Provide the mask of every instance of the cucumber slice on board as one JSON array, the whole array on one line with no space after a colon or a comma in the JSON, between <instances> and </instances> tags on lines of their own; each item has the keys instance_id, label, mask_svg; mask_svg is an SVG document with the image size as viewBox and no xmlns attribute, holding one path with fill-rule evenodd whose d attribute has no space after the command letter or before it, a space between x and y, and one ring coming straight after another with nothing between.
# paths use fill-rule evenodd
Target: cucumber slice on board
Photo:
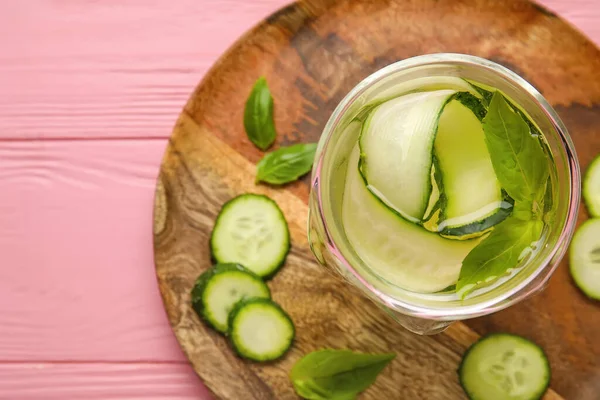
<instances>
[{"instance_id":1,"label":"cucumber slice on board","mask_svg":"<svg viewBox=\"0 0 600 400\"><path fill-rule=\"evenodd\" d=\"M461 385L470 399L475 400L532 400L541 399L549 386L551 374L549 362L543 350L534 343L522 337L504 333L498 333L485 336L471 346L464 355L458 371Z\"/></svg>"},{"instance_id":2,"label":"cucumber slice on board","mask_svg":"<svg viewBox=\"0 0 600 400\"><path fill-rule=\"evenodd\" d=\"M243 194L232 199L224 204L216 220L210 240L210 246L213 259L218 263L238 263L265 279L273 276L284 263L290 248L290 237L287 223L281 210L273 200L264 195L252 194Z\"/></svg>"},{"instance_id":3,"label":"cucumber slice on board","mask_svg":"<svg viewBox=\"0 0 600 400\"><path fill-rule=\"evenodd\" d=\"M583 223L576 232L571 243L569 257L571 274L576 284L581 290L585 294L592 299L600 300L600 219L591 219Z\"/></svg>"},{"instance_id":4,"label":"cucumber slice on board","mask_svg":"<svg viewBox=\"0 0 600 400\"><path fill-rule=\"evenodd\" d=\"M270 298L270 291L267 285L256 275L238 264L219 264L199 276L192 291L192 305L198 315L219 332L224 333L228 332L228 316L235 304L246 298Z\"/></svg>"},{"instance_id":5,"label":"cucumber slice on board","mask_svg":"<svg viewBox=\"0 0 600 400\"><path fill-rule=\"evenodd\" d=\"M437 169L440 173L438 186L441 187L441 211L438 224L438 230L443 236L461 238L483 233L510 215L513 202L503 191L494 171L490 156L485 142L483 128L479 116L486 114L478 100L463 103L457 99L449 102L444 108L439 120L437 134L434 144L434 151Z\"/></svg>"},{"instance_id":6,"label":"cucumber slice on board","mask_svg":"<svg viewBox=\"0 0 600 400\"><path fill-rule=\"evenodd\" d=\"M256 361L272 361L284 355L291 346L295 335L295 329L292 321L288 314L278 305L271 300L254 298L243 300L237 304L231 312L229 318L229 335L232 346L239 355L245 358Z\"/></svg>"},{"instance_id":7,"label":"cucumber slice on board","mask_svg":"<svg viewBox=\"0 0 600 400\"><path fill-rule=\"evenodd\" d=\"M368 189L391 209L407 220L417 223L423 219L432 190L431 176L432 160L432 148L436 134L439 116L445 105L457 91L451 90L438 90L440 91L411 93L385 102L372 110L363 125L359 139L360 155L360 170Z\"/></svg>"},{"instance_id":8,"label":"cucumber slice on board","mask_svg":"<svg viewBox=\"0 0 600 400\"><path fill-rule=\"evenodd\" d=\"M435 233L430 232L417 225L398 217L395 213L378 200L366 187L358 170L359 150L356 145L349 159L342 205L342 223L349 242L356 253L378 276L392 284L405 289L423 293L440 291L457 282L463 259L481 240L477 239L464 241L448 240Z\"/></svg>"},{"instance_id":9,"label":"cucumber slice on board","mask_svg":"<svg viewBox=\"0 0 600 400\"><path fill-rule=\"evenodd\" d=\"M583 183L583 197L588 211L591 216L596 217L600 217L600 156L597 156L587 168Z\"/></svg>"}]
</instances>

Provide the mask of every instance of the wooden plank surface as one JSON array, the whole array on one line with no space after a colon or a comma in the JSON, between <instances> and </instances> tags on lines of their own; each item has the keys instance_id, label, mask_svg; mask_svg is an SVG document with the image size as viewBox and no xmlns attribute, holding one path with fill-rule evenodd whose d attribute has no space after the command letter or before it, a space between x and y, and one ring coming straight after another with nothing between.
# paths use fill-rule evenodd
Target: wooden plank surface
<instances>
[{"instance_id":1,"label":"wooden plank surface","mask_svg":"<svg viewBox=\"0 0 600 400\"><path fill-rule=\"evenodd\" d=\"M248 28L283 4L286 0L255 0L251 1L221 0L179 0L175 2L160 0L95 1L45 0L7 1L0 3L0 50L0 86L2 94L0 101L0 138L19 138L168 137L174 121L193 88L218 56Z\"/></svg>"},{"instance_id":2,"label":"wooden plank surface","mask_svg":"<svg viewBox=\"0 0 600 400\"><path fill-rule=\"evenodd\" d=\"M174 120L193 88L216 59L245 31L271 12L287 4L288 0L180 0L169 2L162 0L93 1L45 0L0 2L0 94L0 138L17 138L168 137ZM592 38L600 38L600 7L594 6L596 0L545 0L541 2L564 15Z\"/></svg>"},{"instance_id":3,"label":"wooden plank surface","mask_svg":"<svg viewBox=\"0 0 600 400\"><path fill-rule=\"evenodd\" d=\"M167 138L180 109L207 69L241 33L287 2L283 0L202 0L101 2L61 0L0 1L0 189L0 371L0 399L53 398L33 391L32 387L46 388L56 399L85 398L101 385L105 388L96 398L142 398L157 391L151 373L120 371L123 383L136 382L124 392L118 392L119 384L102 377L112 375L108 362L168 362L160 365L173 383L155 398L208 398L199 381L194 378L168 326L153 276L151 245L151 220L154 180L166 140L132 140L133 138ZM595 0L544 0L546 4L590 36L596 43L600 43L600 7ZM586 381L571 384L593 388L598 379L591 373ZM16 367L45 361L43 372ZM534 301L559 301L564 293L554 290L551 297ZM562 328L575 337L577 324ZM556 356L569 358L578 356L560 350ZM114 138L115 144L91 139ZM98 378L86 378L91 367ZM72 369L65 367L64 362L76 361ZM514 316L502 314L502 324ZM567 279L564 271L553 279ZM85 139L85 144L65 139Z\"/></svg>"},{"instance_id":4,"label":"wooden plank surface","mask_svg":"<svg viewBox=\"0 0 600 400\"><path fill-rule=\"evenodd\" d=\"M204 391L197 383L197 378L192 370L185 364L159 363L150 364L146 363L44 363L20 363L0 364L0 398L14 400L64 400L77 399L98 400L106 399L135 400L147 399L154 400L190 400L202 398Z\"/></svg>"},{"instance_id":5,"label":"wooden plank surface","mask_svg":"<svg viewBox=\"0 0 600 400\"><path fill-rule=\"evenodd\" d=\"M151 203L157 169L166 141L145 139L132 141L0 141L0 227L0 248L4 262L0 274L0 360L10 361L27 360L100 360L105 361L132 360L183 361L165 318L153 275L145 272L153 266L152 252L147 251L152 242Z\"/></svg>"}]
</instances>

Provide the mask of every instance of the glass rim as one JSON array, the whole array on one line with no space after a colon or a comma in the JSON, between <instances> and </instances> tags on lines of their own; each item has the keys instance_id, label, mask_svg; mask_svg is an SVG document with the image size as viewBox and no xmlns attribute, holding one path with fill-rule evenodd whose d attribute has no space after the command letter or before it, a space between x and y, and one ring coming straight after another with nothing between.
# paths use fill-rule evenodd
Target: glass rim
<instances>
[{"instance_id":1,"label":"glass rim","mask_svg":"<svg viewBox=\"0 0 600 400\"><path fill-rule=\"evenodd\" d=\"M509 69L497 63L477 56L455 53L435 53L417 56L395 62L374 72L362 80L347 93L334 110L324 128L317 152L319 158L316 160L311 180L311 190L316 191L317 199L316 205L326 236L329 249L348 272L364 285L367 290L385 304L396 310L400 307L403 313L417 317L438 320L450 320L471 318L499 311L521 301L529 295L545 285L563 257L574 232L581 196L581 176L574 145L565 126L556 112L539 91L523 78ZM486 300L471 305L445 308L437 306L425 306L396 298L379 290L362 276L337 247L330 231L324 212L320 181L325 151L330 141L332 134L350 105L364 92L370 87L391 74L409 69L444 64L465 65L484 69L505 79L514 84L534 101L554 128L566 157L569 180L568 184L569 196L566 216L561 220L562 228L554 245L544 258L538 261L535 269L524 278L514 287ZM529 290L524 290L545 270L549 272Z\"/></svg>"}]
</instances>

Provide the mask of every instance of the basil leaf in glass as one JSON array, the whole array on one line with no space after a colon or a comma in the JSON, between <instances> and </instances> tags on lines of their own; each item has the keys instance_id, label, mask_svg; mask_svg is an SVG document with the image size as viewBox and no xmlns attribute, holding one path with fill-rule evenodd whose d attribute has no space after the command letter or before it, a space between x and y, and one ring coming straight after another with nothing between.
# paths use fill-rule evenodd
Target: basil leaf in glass
<instances>
[{"instance_id":1,"label":"basil leaf in glass","mask_svg":"<svg viewBox=\"0 0 600 400\"><path fill-rule=\"evenodd\" d=\"M515 216L511 216L494 228L490 235L471 251L463 261L456 289L458 295L463 298L478 286L487 284L504 275L512 268L516 267L533 249L534 243L540 238L543 224L540 220L533 220L525 221Z\"/></svg>"},{"instance_id":2,"label":"basil leaf in glass","mask_svg":"<svg viewBox=\"0 0 600 400\"><path fill-rule=\"evenodd\" d=\"M483 120L483 127L485 135L485 139L495 172L500 183L509 196L516 201L523 201L532 202L545 187L546 181L549 175L549 167L547 159L538 138L530 134L530 127L522 116L514 112L502 95L497 91L493 96L487 114Z\"/></svg>"}]
</instances>

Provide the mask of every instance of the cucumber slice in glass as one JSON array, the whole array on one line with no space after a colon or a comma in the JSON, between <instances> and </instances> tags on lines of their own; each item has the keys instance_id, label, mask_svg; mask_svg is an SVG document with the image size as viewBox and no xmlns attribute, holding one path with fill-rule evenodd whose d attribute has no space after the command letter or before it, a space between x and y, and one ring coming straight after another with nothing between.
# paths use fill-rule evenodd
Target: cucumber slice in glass
<instances>
[{"instance_id":1,"label":"cucumber slice in glass","mask_svg":"<svg viewBox=\"0 0 600 400\"><path fill-rule=\"evenodd\" d=\"M210 244L212 256L217 263L239 263L262 278L271 278L284 263L290 248L290 236L287 224L282 212L276 203L267 196L255 194L244 194L236 197L224 204L218 216L211 235Z\"/></svg>"},{"instance_id":2,"label":"cucumber slice in glass","mask_svg":"<svg viewBox=\"0 0 600 400\"><path fill-rule=\"evenodd\" d=\"M504 220L511 213L513 201L504 193L496 176L486 144L482 124L476 113L475 107L482 107L478 102L464 103L458 100L452 100L444 108L440 117L437 134L434 144L434 152L440 181L438 185L441 189L441 212L438 224L438 231L443 235L450 238L462 238L482 233Z\"/></svg>"},{"instance_id":3,"label":"cucumber slice in glass","mask_svg":"<svg viewBox=\"0 0 600 400\"><path fill-rule=\"evenodd\" d=\"M365 98L365 102L369 104L374 103L380 103L404 95L416 92L424 92L444 90L452 90L456 92L468 92L478 98L483 100L482 95L476 86L462 78L450 76L430 76L413 79L407 81L404 76L399 76L399 82L384 81L379 83L382 87L385 86L384 90L373 90L373 94Z\"/></svg>"},{"instance_id":4,"label":"cucumber slice in glass","mask_svg":"<svg viewBox=\"0 0 600 400\"><path fill-rule=\"evenodd\" d=\"M534 343L529 340L519 336L503 333L498 333L485 336L471 346L465 354L458 371L461 385L471 400L532 400L541 399L549 385L551 372L548 360L543 350Z\"/></svg>"},{"instance_id":5,"label":"cucumber slice in glass","mask_svg":"<svg viewBox=\"0 0 600 400\"><path fill-rule=\"evenodd\" d=\"M358 171L359 149L356 145L349 159L342 205L342 218L344 230L349 242L356 253L378 276L395 286L418 292L427 293L440 291L457 282L463 258L479 243L480 239L461 241L445 239L436 233L430 232L417 225L399 217L368 191Z\"/></svg>"},{"instance_id":6,"label":"cucumber slice in glass","mask_svg":"<svg viewBox=\"0 0 600 400\"><path fill-rule=\"evenodd\" d=\"M295 329L292 321L288 314L278 305L271 300L254 298L243 300L234 307L229 316L229 335L232 346L239 355L245 358L256 361L271 361L279 358L284 355L291 346L295 335Z\"/></svg>"},{"instance_id":7,"label":"cucumber slice in glass","mask_svg":"<svg viewBox=\"0 0 600 400\"><path fill-rule=\"evenodd\" d=\"M439 116L446 103L457 92L453 90L438 90L440 91L411 93L385 102L372 110L363 125L359 139L360 155L360 170L368 189L386 205L407 220L417 223L422 220L426 211L432 190L431 176L433 143L435 138Z\"/></svg>"},{"instance_id":8,"label":"cucumber slice in glass","mask_svg":"<svg viewBox=\"0 0 600 400\"><path fill-rule=\"evenodd\" d=\"M592 219L583 223L576 232L571 243L569 257L571 274L576 284L581 290L585 294L592 299L600 300L600 219Z\"/></svg>"},{"instance_id":9,"label":"cucumber slice in glass","mask_svg":"<svg viewBox=\"0 0 600 400\"><path fill-rule=\"evenodd\" d=\"M235 304L246 298L270 298L270 291L267 285L256 275L238 264L218 264L198 277L191 294L193 307L197 314L211 326L221 333L226 333L228 329L228 316Z\"/></svg>"}]
</instances>

